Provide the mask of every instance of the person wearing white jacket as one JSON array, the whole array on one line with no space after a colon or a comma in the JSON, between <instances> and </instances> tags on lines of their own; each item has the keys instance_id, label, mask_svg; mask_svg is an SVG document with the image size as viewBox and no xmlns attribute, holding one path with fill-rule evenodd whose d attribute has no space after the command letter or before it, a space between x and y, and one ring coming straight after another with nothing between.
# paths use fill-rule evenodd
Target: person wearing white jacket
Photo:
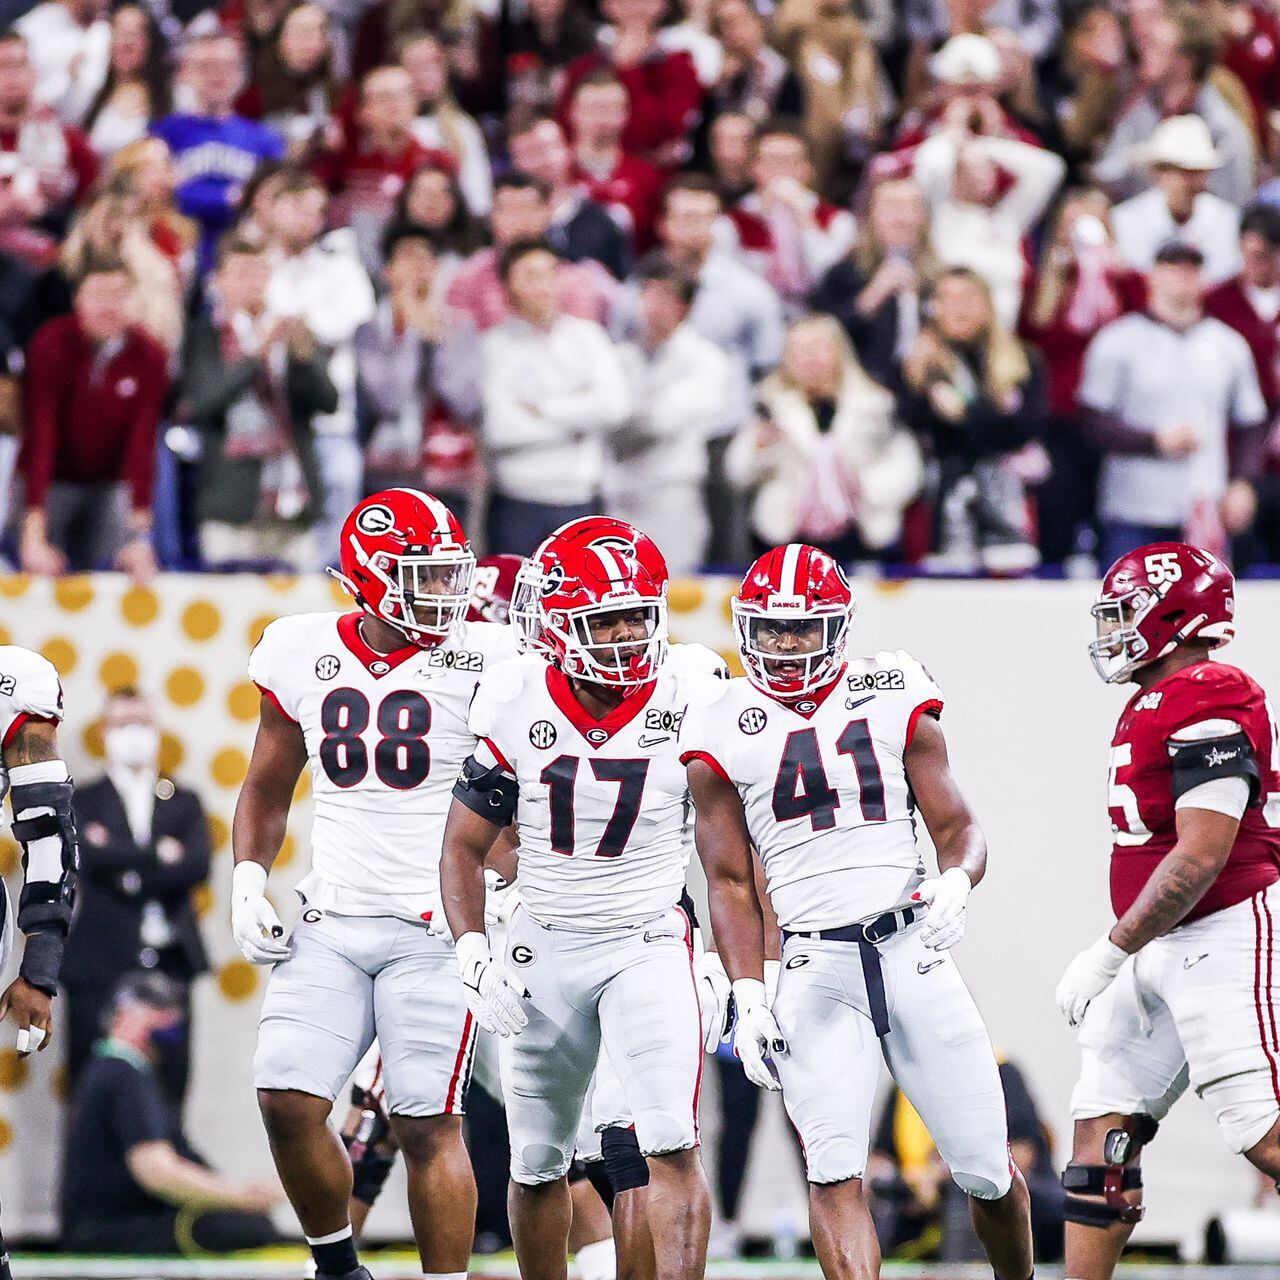
<instances>
[{"instance_id":1,"label":"person wearing white jacket","mask_svg":"<svg viewBox=\"0 0 1280 1280\"><path fill-rule=\"evenodd\" d=\"M323 510L314 531L321 565L338 563L340 530L347 514L363 494L363 458L356 427L356 359L353 340L357 329L375 315L376 302L372 283L360 260L355 233L347 226L324 234L327 195L322 184L310 174L301 173L282 180L270 203L268 228L274 261L267 305L277 316L301 319L319 345L329 353L327 372L339 396L337 412L316 416L313 429L316 458L323 489Z\"/></svg>"},{"instance_id":2,"label":"person wearing white jacket","mask_svg":"<svg viewBox=\"0 0 1280 1280\"><path fill-rule=\"evenodd\" d=\"M608 438L604 492L608 512L646 531L658 544L674 577L690 575L702 564L710 529L702 487L707 473L706 441L714 434L722 418L732 375L729 356L686 323L697 288L697 283L664 261L641 273L638 301L638 332L634 340L621 344L619 352L635 408L625 422Z\"/></svg>"},{"instance_id":3,"label":"person wearing white jacket","mask_svg":"<svg viewBox=\"0 0 1280 1280\"><path fill-rule=\"evenodd\" d=\"M542 241L521 241L503 250L498 268L511 314L481 339L482 389L482 436L489 456L491 483L488 528L488 551L528 555L562 523L597 511L604 469L603 437L624 421L631 410L631 399L618 353L607 333L596 323L560 313L556 295L556 271L561 259Z\"/></svg>"},{"instance_id":4,"label":"person wearing white jacket","mask_svg":"<svg viewBox=\"0 0 1280 1280\"><path fill-rule=\"evenodd\" d=\"M737 433L726 456L729 478L745 489L755 489L751 509L752 533L763 547L801 540L821 547L844 563L888 552L901 536L903 511L919 492L923 478L923 463L915 439L897 423L893 396L865 373L839 323L827 315L798 320L788 332L782 367L759 383L757 417Z\"/></svg>"},{"instance_id":5,"label":"person wearing white jacket","mask_svg":"<svg viewBox=\"0 0 1280 1280\"><path fill-rule=\"evenodd\" d=\"M1021 241L1044 212L1065 177L1066 165L1059 155L1012 138L972 134L968 120L950 120L916 149L913 169L931 211L931 239L937 257L946 266L968 267L982 277L991 289L999 319L1006 328L1014 328L1019 315L1026 262ZM1011 184L1001 191L1002 174Z\"/></svg>"}]
</instances>

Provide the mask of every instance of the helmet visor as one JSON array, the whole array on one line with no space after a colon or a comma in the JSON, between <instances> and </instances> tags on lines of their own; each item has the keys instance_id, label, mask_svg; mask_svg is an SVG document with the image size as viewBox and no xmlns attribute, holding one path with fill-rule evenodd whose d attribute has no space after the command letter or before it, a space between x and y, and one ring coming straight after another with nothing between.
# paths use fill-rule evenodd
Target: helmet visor
<instances>
[{"instance_id":1,"label":"helmet visor","mask_svg":"<svg viewBox=\"0 0 1280 1280\"><path fill-rule=\"evenodd\" d=\"M735 600L735 614L738 624L740 648L749 677L757 684L774 693L797 696L809 693L829 682L843 658L849 620L848 609L781 614L758 613L738 608Z\"/></svg>"},{"instance_id":2,"label":"helmet visor","mask_svg":"<svg viewBox=\"0 0 1280 1280\"><path fill-rule=\"evenodd\" d=\"M666 654L668 632L665 600L643 599L632 603L579 609L562 616L564 624L557 626L554 613L545 626L562 640L566 673L584 681L615 686L630 687L647 683L655 678Z\"/></svg>"},{"instance_id":3,"label":"helmet visor","mask_svg":"<svg viewBox=\"0 0 1280 1280\"><path fill-rule=\"evenodd\" d=\"M429 554L406 553L397 558L396 566L400 616L392 620L411 631L430 636L445 636L464 615L469 605L476 561L472 552L460 550L455 552L437 552Z\"/></svg>"}]
</instances>

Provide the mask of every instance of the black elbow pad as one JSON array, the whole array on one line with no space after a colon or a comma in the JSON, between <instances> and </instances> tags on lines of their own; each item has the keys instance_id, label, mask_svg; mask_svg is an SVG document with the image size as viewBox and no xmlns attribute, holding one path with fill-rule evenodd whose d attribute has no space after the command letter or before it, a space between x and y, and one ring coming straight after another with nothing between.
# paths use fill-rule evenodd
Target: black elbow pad
<instances>
[{"instance_id":1,"label":"black elbow pad","mask_svg":"<svg viewBox=\"0 0 1280 1280\"><path fill-rule=\"evenodd\" d=\"M472 756L465 761L452 793L454 798L477 815L496 826L505 827L511 824L515 816L518 798L518 784L515 776L498 766L484 766Z\"/></svg>"},{"instance_id":2,"label":"black elbow pad","mask_svg":"<svg viewBox=\"0 0 1280 1280\"><path fill-rule=\"evenodd\" d=\"M14 818L11 831L23 848L24 885L19 900L17 925L25 933L53 931L65 934L70 926L75 896L75 881L79 863L76 831L72 806L73 783L69 780L14 785L10 796ZM37 851L33 847L51 839L58 842L58 852L53 855L46 846Z\"/></svg>"},{"instance_id":3,"label":"black elbow pad","mask_svg":"<svg viewBox=\"0 0 1280 1280\"><path fill-rule=\"evenodd\" d=\"M1250 806L1257 802L1260 784L1260 772L1252 745L1244 731L1216 738L1188 742L1170 741L1168 747L1172 768L1172 789L1175 800L1196 786L1218 778L1241 777L1246 779L1250 788Z\"/></svg>"}]
</instances>

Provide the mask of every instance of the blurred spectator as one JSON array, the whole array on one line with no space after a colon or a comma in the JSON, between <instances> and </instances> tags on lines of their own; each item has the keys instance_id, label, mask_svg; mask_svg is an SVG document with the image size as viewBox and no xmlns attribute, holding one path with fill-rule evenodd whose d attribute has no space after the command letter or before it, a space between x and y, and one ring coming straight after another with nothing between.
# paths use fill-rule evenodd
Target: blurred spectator
<instances>
[{"instance_id":1,"label":"blurred spectator","mask_svg":"<svg viewBox=\"0 0 1280 1280\"><path fill-rule=\"evenodd\" d=\"M536 179L548 190L551 218L545 238L562 257L573 263L590 257L603 266L616 278L622 278L630 268L632 255L632 236L602 204L585 194L582 184L574 179L574 161L559 123L549 116L531 116L509 129L509 145L514 171Z\"/></svg>"},{"instance_id":2,"label":"blurred spectator","mask_svg":"<svg viewBox=\"0 0 1280 1280\"><path fill-rule=\"evenodd\" d=\"M344 226L325 233L327 198L323 187L313 175L301 172L287 175L277 185L268 215L269 255L274 263L267 299L268 312L280 320L299 320L327 358L327 376L338 394L338 408L332 413L319 412L312 420L313 447L321 481L321 512L314 534L322 563L337 562L341 524L363 492L362 459L356 424L356 360L352 343L356 330L374 314L375 299L371 281L360 260L353 232Z\"/></svg>"},{"instance_id":3,"label":"blurred spectator","mask_svg":"<svg viewBox=\"0 0 1280 1280\"><path fill-rule=\"evenodd\" d=\"M582 183L589 197L612 211L629 235L633 248L643 251L652 246L659 201L664 180L660 172L650 164L625 150L622 143L628 116L628 91L614 72L601 67L583 76L573 87L567 99L567 132L572 141L575 178Z\"/></svg>"},{"instance_id":4,"label":"blurred spectator","mask_svg":"<svg viewBox=\"0 0 1280 1280\"><path fill-rule=\"evenodd\" d=\"M217 8L216 17L220 29L238 38L243 44L247 57L247 78L250 83L262 84L279 70L276 52L285 17L297 0L224 0Z\"/></svg>"},{"instance_id":5,"label":"blurred spectator","mask_svg":"<svg viewBox=\"0 0 1280 1280\"><path fill-rule=\"evenodd\" d=\"M831 267L812 294L812 308L832 314L842 323L864 368L874 379L888 384L900 360L911 350L920 326L920 300L925 283L939 270L929 242L928 214L919 185L911 178L885 179L872 188L861 233L851 253Z\"/></svg>"},{"instance_id":6,"label":"blurred spectator","mask_svg":"<svg viewBox=\"0 0 1280 1280\"><path fill-rule=\"evenodd\" d=\"M74 1088L102 1030L103 1019L119 981L133 969L156 970L173 980L184 996L184 1018L190 1023L190 984L209 967L192 902L192 893L207 881L212 850L208 822L198 794L163 776L159 768L160 734L154 706L138 689L126 687L111 692L101 720L107 771L100 779L76 787L75 814L80 840L80 877L77 889L77 908L59 979L67 1001L68 1039L66 1057L70 1086ZM159 1069L161 1084L180 1114L190 1068L190 1041L184 1039Z\"/></svg>"},{"instance_id":7,"label":"blurred spectator","mask_svg":"<svg viewBox=\"0 0 1280 1280\"><path fill-rule=\"evenodd\" d=\"M440 261L429 233L409 223L390 229L384 242L383 297L374 316L360 326L354 337L359 402L368 440L365 451L366 491L401 485L421 487L432 430L461 445L457 424L476 417L479 389L476 344L470 325L445 307L439 282ZM467 447L465 457L455 457L452 483L432 485L432 493L448 492L450 498L471 488L468 470L475 449Z\"/></svg>"},{"instance_id":8,"label":"blurred spectator","mask_svg":"<svg viewBox=\"0 0 1280 1280\"><path fill-rule=\"evenodd\" d=\"M666 52L686 52L693 61L700 85L705 90L718 80L723 60L723 51L720 43L710 32L709 0L676 0L675 4L669 7L658 35L658 44Z\"/></svg>"},{"instance_id":9,"label":"blurred spectator","mask_svg":"<svg viewBox=\"0 0 1280 1280\"><path fill-rule=\"evenodd\" d=\"M1231 277L1239 270L1238 208L1205 189L1210 177L1222 161L1202 120L1195 116L1179 116L1160 122L1144 151L1154 179L1154 186L1114 207L1112 218L1117 246L1129 266L1145 271L1154 263L1157 251L1173 238L1194 246L1204 255L1206 278L1212 283Z\"/></svg>"},{"instance_id":10,"label":"blurred spectator","mask_svg":"<svg viewBox=\"0 0 1280 1280\"><path fill-rule=\"evenodd\" d=\"M36 76L35 102L52 108L65 123L80 126L107 76L113 30L106 18L109 0L43 0L13 24L13 30L26 41Z\"/></svg>"},{"instance_id":11,"label":"blurred spectator","mask_svg":"<svg viewBox=\"0 0 1280 1280\"><path fill-rule=\"evenodd\" d=\"M1055 0L903 0L902 11L903 34L910 43L926 51L932 51L956 33L973 32L984 33L996 28L1002 28L1015 33L1021 45L1032 58L1039 60L1049 55L1057 43L1060 31L1060 4Z\"/></svg>"},{"instance_id":12,"label":"blurred spectator","mask_svg":"<svg viewBox=\"0 0 1280 1280\"><path fill-rule=\"evenodd\" d=\"M800 76L782 55L767 43L764 17L748 0L715 0L712 6L712 33L720 40L723 50L720 73L708 96L708 110L717 118L726 112L742 114L755 124L776 117L803 119L805 110L804 90Z\"/></svg>"},{"instance_id":13,"label":"blurred spectator","mask_svg":"<svg viewBox=\"0 0 1280 1280\"><path fill-rule=\"evenodd\" d=\"M471 318L480 333L501 322L509 314L509 297L498 266L502 252L517 242L545 239L551 224L551 206L547 189L533 178L511 173L496 183L490 223L493 246L477 251L460 267L450 284L446 301ZM615 287L608 273L595 261L565 262L558 259L555 274L558 307L563 313L603 324L608 318Z\"/></svg>"},{"instance_id":14,"label":"blurred spectator","mask_svg":"<svg viewBox=\"0 0 1280 1280\"><path fill-rule=\"evenodd\" d=\"M130 974L116 988L102 1038L73 1095L64 1151L62 1198L62 1245L81 1253L180 1254L193 1246L211 1254L265 1246L281 1240L267 1215L284 1196L277 1182L236 1183L208 1167L186 1143L177 1114L165 1100L159 1078L159 1064L186 1035L184 989L160 972Z\"/></svg>"},{"instance_id":15,"label":"blurred spectator","mask_svg":"<svg viewBox=\"0 0 1280 1280\"><path fill-rule=\"evenodd\" d=\"M320 4L298 3L286 11L276 36L253 79L237 100L237 109L248 118L261 121L285 140L289 157L296 162L309 161L319 150L338 141L333 113L338 102L339 87L328 14Z\"/></svg>"},{"instance_id":16,"label":"blurred spectator","mask_svg":"<svg viewBox=\"0 0 1280 1280\"><path fill-rule=\"evenodd\" d=\"M34 100L36 77L26 42L17 33L0 34L0 250L14 254L33 266L46 266L56 251L57 237L64 231L74 205L81 200L98 174L98 160L84 136L76 129L61 122L50 108L37 106Z\"/></svg>"},{"instance_id":17,"label":"blurred spectator","mask_svg":"<svg viewBox=\"0 0 1280 1280\"><path fill-rule=\"evenodd\" d=\"M1225 553L1225 537L1241 533L1252 521L1257 498L1252 485L1261 467L1265 410L1248 345L1240 335L1204 313L1204 259L1198 248L1173 242L1159 251L1149 277L1149 314L1126 315L1103 328L1089 345L1079 394L1085 424L1104 456L1099 488L1100 560L1106 564L1145 541L1182 539ZM1236 449L1229 449L1228 433L1234 429L1239 435Z\"/></svg>"},{"instance_id":18,"label":"blurred spectator","mask_svg":"<svg viewBox=\"0 0 1280 1280\"><path fill-rule=\"evenodd\" d=\"M414 174L402 191L393 221L397 223L411 223L430 232L434 238L449 278L463 260L484 246L486 239L484 223L469 212L461 193L456 175L450 169L438 164L426 164Z\"/></svg>"},{"instance_id":19,"label":"blurred spectator","mask_svg":"<svg viewBox=\"0 0 1280 1280\"><path fill-rule=\"evenodd\" d=\"M851 167L857 169L865 162L888 117L893 99L876 49L862 25L847 6L828 3L824 0L782 0L772 18L771 43L788 59L800 78L804 108L803 125L821 190L847 177Z\"/></svg>"},{"instance_id":20,"label":"blurred spectator","mask_svg":"<svg viewBox=\"0 0 1280 1280\"><path fill-rule=\"evenodd\" d=\"M528 0L513 16L506 40L506 68L509 106L515 110L545 112L554 108L560 72L576 59L595 50L595 25L588 10L576 0Z\"/></svg>"},{"instance_id":21,"label":"blurred spectator","mask_svg":"<svg viewBox=\"0 0 1280 1280\"><path fill-rule=\"evenodd\" d=\"M35 334L28 348L24 386L26 428L20 464L26 484L20 553L23 570L40 575L113 566L144 580L157 570L150 535L157 427L168 389L165 349L132 323L134 288L127 269L118 261L90 262L77 284L73 312L46 322Z\"/></svg>"},{"instance_id":22,"label":"blurred spectator","mask_svg":"<svg viewBox=\"0 0 1280 1280\"><path fill-rule=\"evenodd\" d=\"M470 211L477 216L487 215L492 203L492 177L490 160L484 136L475 120L459 108L452 95L449 84L449 70L444 49L436 36L424 34L410 41L402 50L400 62L410 75L417 102L417 114L413 126L414 136L428 149L449 153L457 167L459 184Z\"/></svg>"},{"instance_id":23,"label":"blurred spectator","mask_svg":"<svg viewBox=\"0 0 1280 1280\"><path fill-rule=\"evenodd\" d=\"M798 320L788 331L781 368L760 383L757 416L736 435L726 462L732 480L753 492L751 515L752 532L761 549L797 540L824 548L842 564L886 554L899 543L904 510L920 491L923 470L919 446L897 422L893 395L863 371L843 330L832 317L820 316Z\"/></svg>"},{"instance_id":24,"label":"blurred spectator","mask_svg":"<svg viewBox=\"0 0 1280 1280\"><path fill-rule=\"evenodd\" d=\"M183 87L191 94L191 111L175 113L155 121L151 130L166 142L178 166L180 179L176 194L179 209L198 223L202 231L197 267L202 275L213 265L218 236L235 221L243 187L260 161L283 158L284 142L272 129L234 113L233 106L244 84L244 48L238 38L228 34L189 37L182 53Z\"/></svg>"},{"instance_id":25,"label":"blurred spectator","mask_svg":"<svg viewBox=\"0 0 1280 1280\"><path fill-rule=\"evenodd\" d=\"M613 343L596 323L563 313L558 300L557 270L562 264L544 242L520 241L503 249L498 267L511 316L485 334L481 344L484 440L491 459L493 492L490 499L488 537L489 551L529 555L559 524L596 511L603 470L602 436L620 425L632 409L625 376Z\"/></svg>"},{"instance_id":26,"label":"blurred spectator","mask_svg":"<svg viewBox=\"0 0 1280 1280\"><path fill-rule=\"evenodd\" d=\"M210 567L271 562L302 570L322 563L310 531L322 508L323 493L312 433L314 417L338 410L339 396L326 371L328 360L300 319L275 316L266 304L273 268L261 245L232 235L220 246L218 267L212 279L212 309L190 321L184 350L178 408L201 434L195 504L202 560Z\"/></svg>"},{"instance_id":27,"label":"blurred spectator","mask_svg":"<svg viewBox=\"0 0 1280 1280\"><path fill-rule=\"evenodd\" d=\"M21 377L24 359L23 349L34 278L23 264L11 256L0 253L0 527L8 525L12 511L14 480L23 425L21 394Z\"/></svg>"},{"instance_id":28,"label":"blurred spectator","mask_svg":"<svg viewBox=\"0 0 1280 1280\"><path fill-rule=\"evenodd\" d=\"M1240 253L1242 268L1239 275L1223 282L1208 292L1205 301L1206 314L1221 321L1241 334L1249 344L1263 397L1272 416L1280 409L1280 386L1276 380L1280 371L1280 208L1257 203L1243 211L1240 227Z\"/></svg>"},{"instance_id":29,"label":"blurred spectator","mask_svg":"<svg viewBox=\"0 0 1280 1280\"><path fill-rule=\"evenodd\" d=\"M732 375L727 357L715 344L695 331L687 321L697 288L693 281L666 263L641 273L638 298L639 328L636 337L618 348L633 404L630 417L608 438L604 491L607 511L653 533L674 576L691 575L702 563L709 528L701 494L706 474L706 443L719 424Z\"/></svg>"},{"instance_id":30,"label":"blurred spectator","mask_svg":"<svg viewBox=\"0 0 1280 1280\"><path fill-rule=\"evenodd\" d=\"M725 206L729 207L749 193L752 184L751 164L755 138L755 126L750 116L740 112L724 112L717 115L708 132L708 146L711 175Z\"/></svg>"},{"instance_id":31,"label":"blurred spectator","mask_svg":"<svg viewBox=\"0 0 1280 1280\"><path fill-rule=\"evenodd\" d=\"M168 115L171 107L170 67L167 47L155 18L142 5L127 3L116 9L110 19L111 40L109 61L101 86L83 112L83 126L94 149L103 158L144 137L152 120Z\"/></svg>"},{"instance_id":32,"label":"blurred spectator","mask_svg":"<svg viewBox=\"0 0 1280 1280\"><path fill-rule=\"evenodd\" d=\"M1248 126L1209 79L1219 54L1219 39L1199 9L1191 5L1182 9L1168 8L1144 28L1141 40L1136 40L1138 94L1126 106L1122 105L1104 148L1094 166L1094 176L1116 200L1137 195L1148 185L1142 159L1143 145L1152 138L1162 120L1192 115L1202 121L1217 159L1207 186L1214 194L1239 207L1248 200L1254 189L1254 153Z\"/></svg>"},{"instance_id":33,"label":"blurred spectator","mask_svg":"<svg viewBox=\"0 0 1280 1280\"><path fill-rule=\"evenodd\" d=\"M1088 0L1068 15L1068 24L1061 51L1058 75L1049 93L1056 98L1056 114L1060 135L1072 158L1091 159L1100 151L1120 106L1130 78L1126 34L1119 12L1106 0Z\"/></svg>"},{"instance_id":34,"label":"blurred spectator","mask_svg":"<svg viewBox=\"0 0 1280 1280\"><path fill-rule=\"evenodd\" d=\"M498 49L492 22L469 0L377 0L365 6L353 33L352 71L360 79L376 68L396 62L396 52L410 39L425 33L433 34L449 49L453 84L468 111L475 109L473 99L488 100L487 110L496 105L492 93L498 79Z\"/></svg>"},{"instance_id":35,"label":"blurred spectator","mask_svg":"<svg viewBox=\"0 0 1280 1280\"><path fill-rule=\"evenodd\" d=\"M1280 106L1280 17L1267 5L1256 0L1210 0L1205 9L1221 40L1220 65L1235 76L1248 94L1255 148L1265 158L1275 158L1275 131L1268 114Z\"/></svg>"},{"instance_id":36,"label":"blurred spectator","mask_svg":"<svg viewBox=\"0 0 1280 1280\"><path fill-rule=\"evenodd\" d=\"M693 175L674 180L665 191L658 229L662 252L666 259L698 284L688 323L693 329L716 344L731 360L731 379L722 414L708 443L708 471L705 504L712 524L706 559L712 564L740 564L749 560L743 502L739 490L726 479L723 459L732 436L751 416L755 381L778 364L783 343L783 314L778 296L758 275L715 245L715 227L722 208L719 195L710 180Z\"/></svg>"},{"instance_id":37,"label":"blurred spectator","mask_svg":"<svg viewBox=\"0 0 1280 1280\"><path fill-rule=\"evenodd\" d=\"M136 200L136 216L157 249L172 262L184 284L189 282L194 266L194 253L200 231L193 221L178 211L176 204L177 170L167 144L157 137L147 137L122 148L111 157L104 174L104 185L118 184Z\"/></svg>"},{"instance_id":38,"label":"blurred spectator","mask_svg":"<svg viewBox=\"0 0 1280 1280\"><path fill-rule=\"evenodd\" d=\"M902 415L931 452L937 470L933 496L937 534L936 553L928 567L949 571L1021 572L1034 567L1039 557L1031 538L1026 482L1042 478L1035 455L1024 448L1043 432L1046 404L1042 363L1000 321L987 283L971 270L952 267L940 276L928 297L927 319L902 367Z\"/></svg>"},{"instance_id":39,"label":"blurred spectator","mask_svg":"<svg viewBox=\"0 0 1280 1280\"><path fill-rule=\"evenodd\" d=\"M361 83L359 104L355 120L339 150L323 153L316 161L315 170L335 197L331 214L337 222L350 225L356 235L362 261L371 269L377 265L377 252L383 230L392 215L397 198L414 173L425 164L437 164L457 174L457 163L448 152L424 146L413 134L417 101L409 73L401 67L388 66L371 71Z\"/></svg>"},{"instance_id":40,"label":"blurred spectator","mask_svg":"<svg viewBox=\"0 0 1280 1280\"><path fill-rule=\"evenodd\" d=\"M752 190L735 206L729 209L723 226L730 230L731 248L762 273L786 304L797 311L825 272L850 251L856 236L856 224L852 214L820 198L813 188L814 172L803 136L797 130L778 120L761 125L755 136L752 158Z\"/></svg>"},{"instance_id":41,"label":"blurred spectator","mask_svg":"<svg viewBox=\"0 0 1280 1280\"><path fill-rule=\"evenodd\" d=\"M1100 327L1145 304L1145 279L1121 262L1111 235L1109 201L1099 189L1073 190L1063 201L1045 239L1045 245L1020 326L1021 335L1039 349L1045 359L1049 418L1044 441L1051 463L1049 475L1037 490L1038 532L1042 560L1057 564L1079 550L1081 529L1092 522L1098 465L1097 453L1081 434L1077 410L1077 394L1088 344Z\"/></svg>"},{"instance_id":42,"label":"blurred spectator","mask_svg":"<svg viewBox=\"0 0 1280 1280\"><path fill-rule=\"evenodd\" d=\"M567 69L558 112L570 133L567 109L579 81L592 72L604 68L612 68L625 87L629 98L629 111L620 141L623 149L663 169L672 170L687 162L691 153L689 138L699 119L703 94L691 56L684 51L666 52L657 38L665 7L663 0L603 0L602 11L611 24L600 31L600 49L575 59Z\"/></svg>"},{"instance_id":43,"label":"blurred spectator","mask_svg":"<svg viewBox=\"0 0 1280 1280\"><path fill-rule=\"evenodd\" d=\"M984 279L992 294L1000 325L1012 328L1018 317L1026 265L1022 240L1044 212L1065 176L1065 162L1057 154L1009 137L994 136L975 129L962 99L952 99L943 127L923 142L915 153L914 171L931 211L931 245L943 264L969 268Z\"/></svg>"}]
</instances>

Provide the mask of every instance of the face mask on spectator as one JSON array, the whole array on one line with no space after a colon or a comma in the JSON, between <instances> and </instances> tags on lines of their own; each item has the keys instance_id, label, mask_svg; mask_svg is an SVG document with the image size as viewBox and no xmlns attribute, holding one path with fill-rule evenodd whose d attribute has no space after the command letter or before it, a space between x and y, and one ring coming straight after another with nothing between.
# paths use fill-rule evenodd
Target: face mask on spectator
<instances>
[{"instance_id":1,"label":"face mask on spectator","mask_svg":"<svg viewBox=\"0 0 1280 1280\"><path fill-rule=\"evenodd\" d=\"M107 758L112 766L134 769L154 765L159 747L159 733L153 726L142 724L128 724L111 729L103 736Z\"/></svg>"}]
</instances>

